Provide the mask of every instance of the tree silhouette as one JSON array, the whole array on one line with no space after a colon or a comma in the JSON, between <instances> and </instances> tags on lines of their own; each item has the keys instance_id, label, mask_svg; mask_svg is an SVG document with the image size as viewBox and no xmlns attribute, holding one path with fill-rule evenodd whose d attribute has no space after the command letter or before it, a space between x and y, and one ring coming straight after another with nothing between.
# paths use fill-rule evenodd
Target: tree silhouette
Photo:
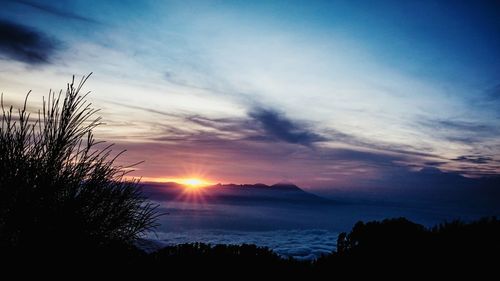
<instances>
[{"instance_id":1,"label":"tree silhouette","mask_svg":"<svg viewBox=\"0 0 500 281\"><path fill-rule=\"evenodd\" d=\"M436 273L445 274L449 276L461 276L465 273L484 274L490 274L494 272L500 251L500 220L494 217L470 222L456 221L441 224L430 229L403 218L387 219L381 221L357 222L350 233L341 233L338 238L337 251L322 257L314 262L314 270L318 273L323 274L334 271L339 275L353 277L364 276L367 272L373 276L390 276L399 278L408 276L417 277L426 277Z\"/></svg>"},{"instance_id":2,"label":"tree silhouette","mask_svg":"<svg viewBox=\"0 0 500 281\"><path fill-rule=\"evenodd\" d=\"M11 249L17 252L52 243L51 248L64 249L70 243L73 250L80 245L82 249L93 249L105 247L117 243L130 245L143 233L155 227L158 215L156 211L157 205L150 202L142 194L137 180L126 181L124 177L131 168L115 165L115 161L121 152L112 158L112 147L94 139L93 130L102 124L100 117L96 117L97 110L86 99L88 94L79 94L90 74L76 84L74 77L68 85L64 96L62 90L57 94L51 90L36 118L31 118L32 113L27 104L29 92L22 108L15 110L11 107L4 107L2 94L2 116L0 133L0 242L3 249Z\"/></svg>"}]
</instances>

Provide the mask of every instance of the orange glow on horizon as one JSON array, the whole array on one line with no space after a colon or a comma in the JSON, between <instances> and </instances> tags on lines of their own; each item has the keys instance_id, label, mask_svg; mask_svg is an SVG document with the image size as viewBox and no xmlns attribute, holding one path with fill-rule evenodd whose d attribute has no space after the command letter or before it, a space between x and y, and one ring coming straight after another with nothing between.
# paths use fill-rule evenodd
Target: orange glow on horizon
<instances>
[{"instance_id":1,"label":"orange glow on horizon","mask_svg":"<svg viewBox=\"0 0 500 281\"><path fill-rule=\"evenodd\" d=\"M180 166L178 172L174 174L170 174L169 176L157 177L145 177L141 178L141 182L149 182L162 184L163 183L176 183L182 186L183 191L181 194L183 201L192 201L200 203L205 202L204 198L207 192L205 188L216 184L216 182L208 176L209 172L208 168L204 165L200 164L186 164Z\"/></svg>"},{"instance_id":2,"label":"orange glow on horizon","mask_svg":"<svg viewBox=\"0 0 500 281\"><path fill-rule=\"evenodd\" d=\"M198 177L188 177L176 178L154 177L141 177L141 182L163 183L176 183L192 187L201 187L216 184L212 181L207 179L205 179ZM133 179L133 177L130 177L129 180Z\"/></svg>"},{"instance_id":3,"label":"orange glow on horizon","mask_svg":"<svg viewBox=\"0 0 500 281\"><path fill-rule=\"evenodd\" d=\"M208 190L204 187L208 187L215 184L214 182L205 178L193 176L187 176L185 177L174 178L158 177L146 177L141 178L141 182L162 183L177 183L183 187L183 192L180 193L176 200L181 201L200 204L206 204L206 197Z\"/></svg>"}]
</instances>

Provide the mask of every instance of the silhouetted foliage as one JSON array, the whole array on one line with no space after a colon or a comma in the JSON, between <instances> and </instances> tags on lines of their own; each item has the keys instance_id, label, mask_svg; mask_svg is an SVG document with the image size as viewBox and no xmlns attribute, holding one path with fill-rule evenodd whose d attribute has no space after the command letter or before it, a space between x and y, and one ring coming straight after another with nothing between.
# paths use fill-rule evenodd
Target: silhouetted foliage
<instances>
[{"instance_id":1,"label":"silhouetted foliage","mask_svg":"<svg viewBox=\"0 0 500 281\"><path fill-rule=\"evenodd\" d=\"M242 276L246 277L259 275L264 276L272 272L278 275L288 276L294 274L302 274L309 271L311 264L291 259L285 259L267 248L254 245L245 244L241 245L212 245L201 243L192 243L190 244L183 244L166 247L149 255L147 265L151 269L168 268L170 273L181 273L185 277L209 274L224 276Z\"/></svg>"},{"instance_id":2,"label":"silhouetted foliage","mask_svg":"<svg viewBox=\"0 0 500 281\"><path fill-rule=\"evenodd\" d=\"M464 273L490 273L500 258L500 221L493 217L468 223L457 221L441 224L435 227L428 229L421 225L411 222L404 218L390 219L379 222L357 223L350 233L341 233L338 238L337 251L327 256L322 257L315 262L315 271L322 273L334 270L339 274L350 275L362 275L367 273L360 269L369 270L372 275L397 275L403 272L412 272L412 276L437 272L455 276Z\"/></svg>"},{"instance_id":3,"label":"silhouetted foliage","mask_svg":"<svg viewBox=\"0 0 500 281\"><path fill-rule=\"evenodd\" d=\"M407 248L417 244L426 238L426 229L422 226L411 222L403 218L386 220L380 222L377 221L365 223L361 222L356 223L353 229L348 235L341 233L338 240L337 249L339 253L354 255L358 254L358 252L369 253L390 252L394 254L400 254L401 251L417 251L419 248L409 249Z\"/></svg>"},{"instance_id":4,"label":"silhouetted foliage","mask_svg":"<svg viewBox=\"0 0 500 281\"><path fill-rule=\"evenodd\" d=\"M95 117L96 111L86 99L88 93L81 95L81 90L89 75L75 85L74 79L67 87L65 95L60 91L58 95L51 91L41 110L31 114L27 105L28 93L23 107L17 110L4 107L2 95L2 116L0 133L0 242L4 253L9 250L19 253L26 251L34 253L39 248L79 253L83 251L91 252L97 249L116 249L118 244L121 249L129 247L143 233L156 225L156 206L148 201L142 194L136 180L125 181L124 176L130 168L118 166L113 163L121 153L111 158L111 145L105 145L94 139L93 130L101 124L101 117ZM38 118L31 118L32 114L36 114Z\"/></svg>"}]
</instances>

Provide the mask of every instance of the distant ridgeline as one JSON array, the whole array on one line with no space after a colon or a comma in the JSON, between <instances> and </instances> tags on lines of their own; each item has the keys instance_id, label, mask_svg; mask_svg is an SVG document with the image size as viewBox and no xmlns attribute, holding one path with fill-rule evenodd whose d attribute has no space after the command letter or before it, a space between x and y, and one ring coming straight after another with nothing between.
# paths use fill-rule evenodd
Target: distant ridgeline
<instances>
[{"instance_id":1,"label":"distant ridgeline","mask_svg":"<svg viewBox=\"0 0 500 281\"><path fill-rule=\"evenodd\" d=\"M280 183L272 185L259 184L222 184L218 184L204 187L198 190L194 191L207 202L214 203L235 204L250 203L248 204L257 203L276 202L294 204L329 204L334 203L334 201L306 192L294 184ZM142 183L143 191L149 198L160 201L181 200L190 197L182 195L187 193L184 185L176 183L170 182L168 183Z\"/></svg>"},{"instance_id":2,"label":"distant ridgeline","mask_svg":"<svg viewBox=\"0 0 500 281\"><path fill-rule=\"evenodd\" d=\"M217 187L228 188L237 188L262 189L269 190L290 191L299 191L305 192L297 186L293 184L289 183L279 183L272 185L268 185L260 183L252 184L224 184L218 183L220 184L213 185Z\"/></svg>"}]
</instances>

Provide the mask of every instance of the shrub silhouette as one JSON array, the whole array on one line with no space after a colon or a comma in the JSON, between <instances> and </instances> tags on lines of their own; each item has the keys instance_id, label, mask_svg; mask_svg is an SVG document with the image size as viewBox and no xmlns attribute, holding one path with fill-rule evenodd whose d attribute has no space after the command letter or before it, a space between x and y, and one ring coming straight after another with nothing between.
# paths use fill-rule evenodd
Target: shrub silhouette
<instances>
[{"instance_id":1,"label":"shrub silhouette","mask_svg":"<svg viewBox=\"0 0 500 281\"><path fill-rule=\"evenodd\" d=\"M22 108L16 110L4 107L2 95L2 116L0 133L0 242L3 249L17 252L43 247L61 250L69 248L73 251L105 248L115 244L131 245L140 235L156 226L157 206L147 200L141 192L137 180L127 181L123 179L130 167L117 166L113 164L120 153L112 158L112 145L106 145L94 139L93 130L101 124L101 117L94 117L98 111L86 100L87 94L79 94L90 74L76 84L74 77L67 87L65 96L61 90L58 95L51 91L41 110L37 112L37 118L32 118L27 106L28 94Z\"/></svg>"},{"instance_id":2,"label":"shrub silhouette","mask_svg":"<svg viewBox=\"0 0 500 281\"><path fill-rule=\"evenodd\" d=\"M404 218L398 218L396 219L387 219L380 222L374 221L366 223L362 222L356 223L352 230L348 235L341 233L337 242L337 251L340 253L348 253L352 255L357 255L361 250L364 254L371 253L384 253L392 255L399 255L405 252L410 252L417 253L421 247L417 246L427 238L427 233L425 228L421 225L412 222Z\"/></svg>"},{"instance_id":3,"label":"shrub silhouette","mask_svg":"<svg viewBox=\"0 0 500 281\"><path fill-rule=\"evenodd\" d=\"M264 276L273 273L283 276L295 276L311 272L310 263L298 261L293 259L284 259L268 248L249 244L235 245L225 245L221 244L213 245L201 243L191 243L189 244L184 244L168 246L154 253L150 254L148 264L149 268L161 268L165 266L169 266L169 273L177 272L182 273L184 277L190 277L199 273L226 276ZM193 271L193 268L200 272Z\"/></svg>"},{"instance_id":4,"label":"shrub silhouette","mask_svg":"<svg viewBox=\"0 0 500 281\"><path fill-rule=\"evenodd\" d=\"M432 228L427 228L403 218L389 219L364 223L359 221L349 233L341 233L338 238L337 251L315 261L315 270L320 273L335 271L338 274L349 276L363 275L369 272L373 275L385 276L392 275L403 277L411 272L412 276L439 272L454 276L459 276L465 273L483 274L491 273L496 266L500 252L500 220L493 217L467 223L459 221L441 224Z\"/></svg>"}]
</instances>

